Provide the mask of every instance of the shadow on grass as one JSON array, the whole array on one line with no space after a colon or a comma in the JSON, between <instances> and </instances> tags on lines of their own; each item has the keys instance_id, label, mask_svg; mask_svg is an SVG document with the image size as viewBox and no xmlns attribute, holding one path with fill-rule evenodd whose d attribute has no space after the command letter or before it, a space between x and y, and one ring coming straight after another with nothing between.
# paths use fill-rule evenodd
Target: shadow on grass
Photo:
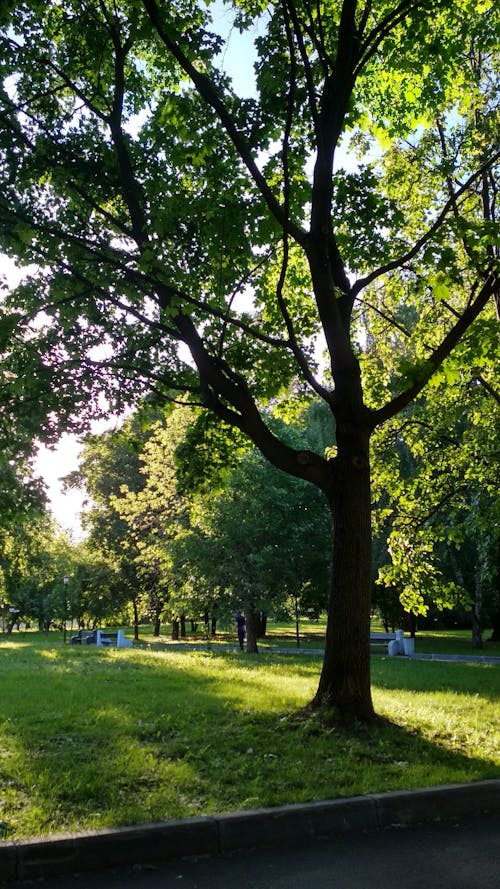
<instances>
[{"instance_id":1,"label":"shadow on grass","mask_svg":"<svg viewBox=\"0 0 500 889\"><path fill-rule=\"evenodd\" d=\"M478 695L492 701L500 700L500 664L414 660L401 658L385 658L372 661L372 682L379 687L385 689L425 692L447 691L472 697Z\"/></svg>"},{"instance_id":2,"label":"shadow on grass","mask_svg":"<svg viewBox=\"0 0 500 889\"><path fill-rule=\"evenodd\" d=\"M3 787L0 817L13 827L11 838L189 816L491 777L498 772L493 761L430 742L417 733L383 720L371 727L344 728L325 724L315 715L305 718L298 713L314 692L320 665L246 657L229 654L157 654L145 652L72 649L23 650L1 652L0 667L4 681L0 722L0 783ZM375 679L387 689L415 688L415 675L391 668Z\"/></svg>"}]
</instances>

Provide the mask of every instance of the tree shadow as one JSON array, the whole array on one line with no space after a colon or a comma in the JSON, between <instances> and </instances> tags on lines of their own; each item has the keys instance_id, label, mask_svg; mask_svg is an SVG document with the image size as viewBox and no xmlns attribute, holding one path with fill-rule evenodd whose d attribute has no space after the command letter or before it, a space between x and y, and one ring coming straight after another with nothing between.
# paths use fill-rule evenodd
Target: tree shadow
<instances>
[{"instance_id":1,"label":"tree shadow","mask_svg":"<svg viewBox=\"0 0 500 889\"><path fill-rule=\"evenodd\" d=\"M447 691L464 694L470 696L479 695L493 701L500 699L500 665L477 662L462 662L431 660L416 660L401 658L385 658L372 661L372 681L377 687L389 690L398 690L430 692Z\"/></svg>"},{"instance_id":2,"label":"tree shadow","mask_svg":"<svg viewBox=\"0 0 500 889\"><path fill-rule=\"evenodd\" d=\"M279 664L275 670L276 681L269 682L269 663L226 653L175 656L68 649L50 656L44 651L21 658L16 675L16 691L2 701L3 760L0 765L0 779L5 790L2 816L14 829L13 837L121 825L369 793L491 777L499 771L492 758L473 757L424 738L417 730L409 730L381 718L371 725L344 725L292 707L279 686ZM412 689L411 673L390 671L377 678L386 688L397 689L397 676ZM311 672L299 665L305 679Z\"/></svg>"}]
</instances>

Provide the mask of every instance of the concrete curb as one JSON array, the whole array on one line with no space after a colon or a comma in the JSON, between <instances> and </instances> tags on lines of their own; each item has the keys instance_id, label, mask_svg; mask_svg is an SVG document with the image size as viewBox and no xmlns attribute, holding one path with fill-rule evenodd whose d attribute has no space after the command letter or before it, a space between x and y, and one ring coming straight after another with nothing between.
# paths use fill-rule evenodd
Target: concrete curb
<instances>
[{"instance_id":1,"label":"concrete curb","mask_svg":"<svg viewBox=\"0 0 500 889\"><path fill-rule=\"evenodd\" d=\"M12 882L144 864L159 864L169 860L190 857L225 855L239 850L277 845L285 846L309 839L324 838L353 831L373 831L391 827L403 827L484 814L500 814L500 778L475 783L447 785L442 787L385 793L304 804L295 804L259 810L142 825L128 828L86 832L35 840L0 842L0 881L5 885Z\"/></svg>"}]
</instances>

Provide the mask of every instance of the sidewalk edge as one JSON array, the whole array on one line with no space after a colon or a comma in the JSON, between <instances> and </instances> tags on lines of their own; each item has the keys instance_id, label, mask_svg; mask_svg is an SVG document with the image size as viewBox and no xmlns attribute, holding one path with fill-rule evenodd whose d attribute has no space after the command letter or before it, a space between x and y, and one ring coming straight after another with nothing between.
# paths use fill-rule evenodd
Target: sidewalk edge
<instances>
[{"instance_id":1,"label":"sidewalk edge","mask_svg":"<svg viewBox=\"0 0 500 889\"><path fill-rule=\"evenodd\" d=\"M194 818L31 840L0 842L0 879L2 885L19 881L142 864L158 864L172 859L227 854L240 850L278 844L282 846L310 839L322 838L354 831L373 831L395 826L408 827L412 825L485 814L500 814L500 778L479 782L383 793L302 804L293 804L257 810Z\"/></svg>"}]
</instances>

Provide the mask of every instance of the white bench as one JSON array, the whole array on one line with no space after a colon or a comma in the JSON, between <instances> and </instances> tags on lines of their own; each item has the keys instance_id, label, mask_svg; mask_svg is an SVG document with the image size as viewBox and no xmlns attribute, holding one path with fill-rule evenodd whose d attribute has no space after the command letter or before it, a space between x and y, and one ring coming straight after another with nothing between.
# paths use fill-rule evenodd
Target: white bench
<instances>
[{"instance_id":1,"label":"white bench","mask_svg":"<svg viewBox=\"0 0 500 889\"><path fill-rule=\"evenodd\" d=\"M389 656L404 655L409 655L413 654L414 648L414 640L409 638L405 639L403 630L398 630L393 633L381 632L370 632L370 645L387 645L387 652Z\"/></svg>"},{"instance_id":2,"label":"white bench","mask_svg":"<svg viewBox=\"0 0 500 889\"><path fill-rule=\"evenodd\" d=\"M130 639L126 638L123 630L119 630L116 632L108 632L101 630L96 630L96 646L100 647L115 646L119 648L133 647L133 643Z\"/></svg>"}]
</instances>

